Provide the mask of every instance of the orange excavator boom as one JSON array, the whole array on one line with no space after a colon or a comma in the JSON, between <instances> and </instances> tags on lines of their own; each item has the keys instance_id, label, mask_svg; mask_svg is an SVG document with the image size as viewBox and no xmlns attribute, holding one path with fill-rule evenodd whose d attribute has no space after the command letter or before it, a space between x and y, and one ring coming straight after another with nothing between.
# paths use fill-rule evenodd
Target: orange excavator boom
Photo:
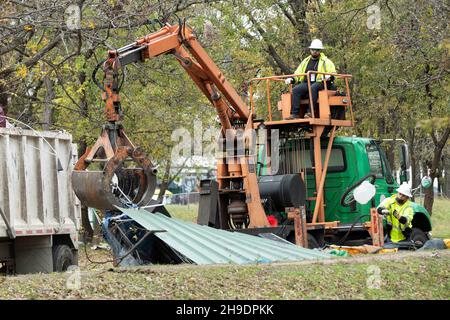
<instances>
[{"instance_id":1,"label":"orange excavator boom","mask_svg":"<svg viewBox=\"0 0 450 320\"><path fill-rule=\"evenodd\" d=\"M140 62L165 54L172 54L186 71L194 82L214 106L227 106L227 114L233 118L232 114L237 113L234 117L246 122L250 114L248 108L239 95L201 45L192 30L184 24L171 26L167 25L157 32L148 35L139 39L133 43L116 50L108 51L108 59L104 62L103 69L105 73L105 92L103 96L106 103L106 113L108 121L117 121L121 118L120 109L120 99L118 95L119 69L131 63ZM219 101L221 93L226 100Z\"/></svg>"},{"instance_id":2,"label":"orange excavator boom","mask_svg":"<svg viewBox=\"0 0 450 320\"><path fill-rule=\"evenodd\" d=\"M173 55L198 87L216 109L222 128L222 139L233 139L233 145L239 138L235 131L244 124L247 130L253 130L253 117L247 106L239 95L201 45L193 32L183 21L176 25L165 25L158 31L142 37L133 43L118 49L109 51L107 59L102 64L104 74L103 85L99 84L95 78L96 68L93 78L103 91L102 98L105 102L105 112L108 123L103 127L102 133L93 148L89 148L76 165L73 177L73 185L77 195L85 205L113 211L118 205L141 206L152 205L151 194L155 191L156 177L156 169L141 150L135 147L127 137L120 122L123 116L123 111L120 101L120 91L122 84L120 78L120 70L130 63L142 62L167 53ZM218 180L226 213L229 219L228 225L246 227L265 227L269 226L260 198L253 155L234 153L218 160ZM86 168L94 161L105 163L104 169L95 172ZM123 164L126 159L132 159L137 165L135 169L124 168Z\"/></svg>"}]
</instances>

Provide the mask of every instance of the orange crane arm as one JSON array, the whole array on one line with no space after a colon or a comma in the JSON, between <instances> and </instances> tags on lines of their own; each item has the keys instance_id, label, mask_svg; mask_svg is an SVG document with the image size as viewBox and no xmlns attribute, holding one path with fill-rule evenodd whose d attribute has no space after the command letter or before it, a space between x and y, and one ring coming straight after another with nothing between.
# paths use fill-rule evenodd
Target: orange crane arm
<instances>
[{"instance_id":1,"label":"orange crane arm","mask_svg":"<svg viewBox=\"0 0 450 320\"><path fill-rule=\"evenodd\" d=\"M108 58L102 66L105 73L103 98L106 102L106 113L108 121L115 122L122 118L119 93L119 69L131 63L138 62L165 54L173 54L178 61L199 88L216 108L223 128L231 129L230 119L237 118L243 121L247 121L249 116L249 110L239 95L210 57L198 41L192 30L184 24L171 26L167 24L158 31L140 38L135 42L119 49L108 52Z\"/></svg>"},{"instance_id":2,"label":"orange crane arm","mask_svg":"<svg viewBox=\"0 0 450 320\"><path fill-rule=\"evenodd\" d=\"M253 118L247 106L236 91L200 44L193 32L184 22L174 26L166 25L159 30L117 50L111 50L103 64L104 77L102 86L94 77L100 65L95 68L93 79L103 91L102 99L106 102L105 110L108 123L93 148L87 151L80 159L77 164L78 183L75 183L78 196L84 198L87 202L102 208L109 208L117 202L109 187L112 174L120 169L125 158L134 155L136 149L126 135L119 121L123 116L119 93L122 84L120 80L120 70L130 63L140 62L165 54L172 54L203 93L215 107L222 126L223 142L230 138L233 142L246 142L236 135L236 130L244 124L246 129L253 130ZM244 155L229 153L218 161L218 175L219 191L222 195L221 216L227 216L239 225L247 224L246 214L249 218L248 227L265 227L269 226L260 197L255 167L252 160L253 154ZM95 160L95 156L102 156L106 150L106 159L100 159L111 164L105 175L95 176L86 171L88 165ZM154 190L155 174L150 161L146 159L145 176L140 177L143 182L148 181L146 190ZM144 157L139 154L133 159L142 167ZM91 192L84 191L93 186L97 188ZM137 199L142 199L147 199L139 193ZM102 180L101 185L97 186L94 182ZM227 129L233 134L227 138ZM144 195L152 193L145 191ZM227 223L224 218L223 226Z\"/></svg>"}]
</instances>

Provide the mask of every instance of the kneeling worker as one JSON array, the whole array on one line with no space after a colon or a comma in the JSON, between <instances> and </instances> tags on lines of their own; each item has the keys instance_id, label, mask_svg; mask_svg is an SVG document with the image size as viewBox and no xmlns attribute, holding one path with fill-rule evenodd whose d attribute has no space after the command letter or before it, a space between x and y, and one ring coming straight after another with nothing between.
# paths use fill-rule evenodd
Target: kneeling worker
<instances>
[{"instance_id":1,"label":"kneeling worker","mask_svg":"<svg viewBox=\"0 0 450 320\"><path fill-rule=\"evenodd\" d=\"M295 74L303 74L309 71L315 71L327 73L336 73L336 69L334 63L321 52L324 48L320 39L313 39L309 48L311 54L301 62L298 68L296 69ZM286 84L293 84L300 83L292 89L291 110L291 116L284 120L290 120L300 118L300 100L309 98L308 86L306 76L301 76L293 78L287 78L285 81ZM319 74L311 74L311 93L313 101L313 106L315 106L318 100L318 92L324 89L323 79L323 75ZM327 89L335 89L331 78L328 82L330 75L325 75L327 82ZM308 104L304 118L311 118L310 104Z\"/></svg>"},{"instance_id":2,"label":"kneeling worker","mask_svg":"<svg viewBox=\"0 0 450 320\"><path fill-rule=\"evenodd\" d=\"M397 190L397 194L383 200L377 208L377 212L380 214L385 215L387 222L387 228L386 232L392 242L396 243L400 241L409 239L412 231L412 222L414 214L411 204L410 198L412 197L411 190L408 184L405 181Z\"/></svg>"}]
</instances>

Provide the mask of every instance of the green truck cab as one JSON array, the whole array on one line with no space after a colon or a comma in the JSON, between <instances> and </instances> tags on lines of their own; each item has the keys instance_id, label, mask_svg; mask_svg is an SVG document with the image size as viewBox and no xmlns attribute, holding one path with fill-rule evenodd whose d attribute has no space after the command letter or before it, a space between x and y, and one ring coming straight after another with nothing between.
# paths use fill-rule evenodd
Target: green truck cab
<instances>
[{"instance_id":1,"label":"green truck cab","mask_svg":"<svg viewBox=\"0 0 450 320\"><path fill-rule=\"evenodd\" d=\"M376 194L374 198L376 207L385 198L395 194L399 185L395 180L382 146L373 139L356 137L336 137L333 143L328 172L325 183L326 221L339 221L343 223L353 223L356 218L363 213L369 212L372 203L368 203L363 205L353 201L352 205L344 207L341 203L342 195L362 178L370 174L375 175L375 179L374 184L376 188ZM417 216L417 226L426 232L431 231L431 225L429 213L424 207L414 202L413 206ZM315 191L314 180L314 176L312 170L307 176L308 184L308 196L312 196ZM371 219L366 215L361 221L367 221ZM328 144L324 144L325 150ZM323 157L326 151L323 150Z\"/></svg>"}]
</instances>

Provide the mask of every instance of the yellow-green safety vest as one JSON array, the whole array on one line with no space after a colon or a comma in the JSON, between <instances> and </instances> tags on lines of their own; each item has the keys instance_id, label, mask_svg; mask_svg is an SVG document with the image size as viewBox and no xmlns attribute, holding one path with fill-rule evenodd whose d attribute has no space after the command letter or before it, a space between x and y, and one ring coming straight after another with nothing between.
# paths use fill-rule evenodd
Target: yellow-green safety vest
<instances>
[{"instance_id":1,"label":"yellow-green safety vest","mask_svg":"<svg viewBox=\"0 0 450 320\"><path fill-rule=\"evenodd\" d=\"M389 212L386 218L388 222L392 223L392 228L390 236L392 242L398 242L406 239L402 232L407 228L412 228L412 223L414 212L409 199L403 205L399 205L395 199L397 195L392 195L391 197L387 198L380 203L378 207L385 207ZM402 225L394 215L395 210L398 217L405 216L407 219L407 223Z\"/></svg>"},{"instance_id":2,"label":"yellow-green safety vest","mask_svg":"<svg viewBox=\"0 0 450 320\"><path fill-rule=\"evenodd\" d=\"M331 60L327 58L323 52L320 53L320 54L318 66L317 71L320 72L332 73L336 73L336 69L334 64ZM295 72L295 74L300 74L305 73L306 68L308 64L308 63L312 57L310 54L309 56L302 61L298 67ZM321 82L323 79L323 75L319 74L318 74L316 78L316 82ZM305 76L300 76L298 77L294 77L296 78L296 82L302 82L305 78Z\"/></svg>"}]
</instances>

